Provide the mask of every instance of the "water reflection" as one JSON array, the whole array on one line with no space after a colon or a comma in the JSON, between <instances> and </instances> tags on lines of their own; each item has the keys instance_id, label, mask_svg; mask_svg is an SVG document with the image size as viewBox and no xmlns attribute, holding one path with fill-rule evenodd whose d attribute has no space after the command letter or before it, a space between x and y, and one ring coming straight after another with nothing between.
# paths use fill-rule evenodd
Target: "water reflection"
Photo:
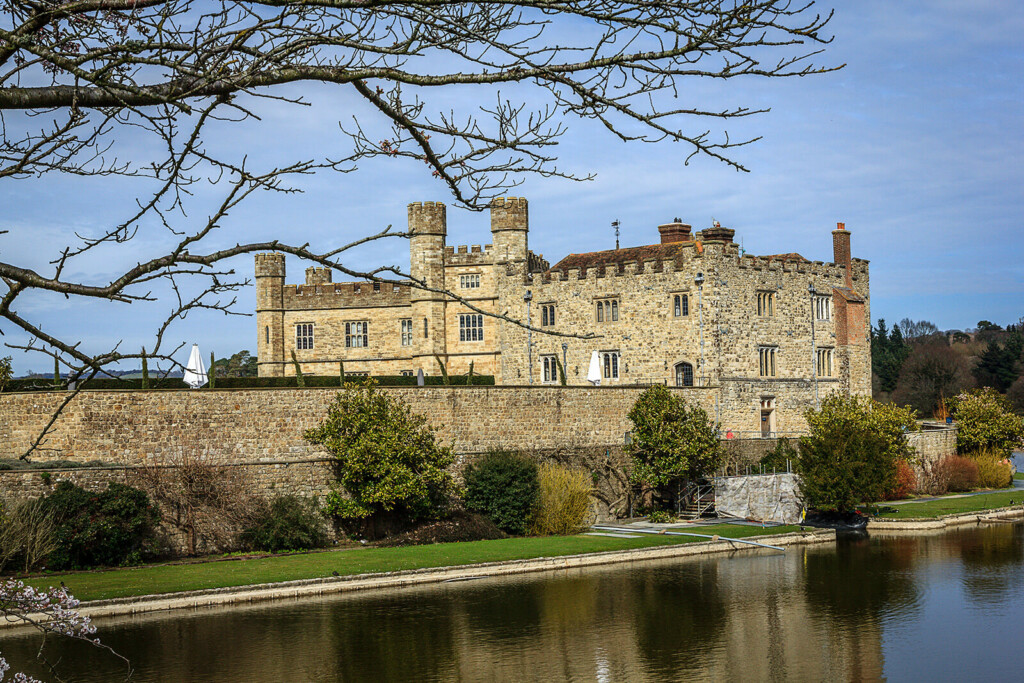
<instances>
[{"instance_id":1,"label":"water reflection","mask_svg":"<svg viewBox=\"0 0 1024 683\"><path fill-rule=\"evenodd\" d=\"M993 639L935 627L935 617L968 621L983 610L986 628L1011 633L1024 604L1020 590L1024 552L1024 527L1018 524L974 528L939 535L852 539L835 546L689 560L675 560L493 580L485 580L180 615L154 615L100 623L104 640L132 658L139 681L406 681L877 680L911 671L919 678L949 678L953 672L943 653L970 646L970 661L989 667L986 649ZM67 680L98 681L117 680L117 663L85 648L62 649ZM32 659L37 639L5 633L0 649L18 663ZM971 669L972 678L984 677L984 670Z\"/></svg>"}]
</instances>

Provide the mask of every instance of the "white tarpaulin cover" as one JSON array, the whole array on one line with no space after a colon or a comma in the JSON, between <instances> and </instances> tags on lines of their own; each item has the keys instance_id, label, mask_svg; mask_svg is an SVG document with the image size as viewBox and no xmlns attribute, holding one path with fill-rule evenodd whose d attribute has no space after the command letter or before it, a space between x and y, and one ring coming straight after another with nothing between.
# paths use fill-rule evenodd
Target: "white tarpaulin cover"
<instances>
[{"instance_id":1,"label":"white tarpaulin cover","mask_svg":"<svg viewBox=\"0 0 1024 683\"><path fill-rule=\"evenodd\" d=\"M197 344L193 344L189 359L183 374L183 381L193 389L197 389L205 385L208 380L207 372L204 365L199 348Z\"/></svg>"},{"instance_id":2,"label":"white tarpaulin cover","mask_svg":"<svg viewBox=\"0 0 1024 683\"><path fill-rule=\"evenodd\" d=\"M591 357L589 368L586 379L596 386L600 384L602 378L600 360L598 352L594 351Z\"/></svg>"}]
</instances>

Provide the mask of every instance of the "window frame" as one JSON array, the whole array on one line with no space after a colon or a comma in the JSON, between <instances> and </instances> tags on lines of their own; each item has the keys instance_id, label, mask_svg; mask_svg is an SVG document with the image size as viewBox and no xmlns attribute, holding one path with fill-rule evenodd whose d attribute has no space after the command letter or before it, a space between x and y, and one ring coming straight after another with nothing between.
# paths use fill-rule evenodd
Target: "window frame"
<instances>
[{"instance_id":1,"label":"window frame","mask_svg":"<svg viewBox=\"0 0 1024 683\"><path fill-rule=\"evenodd\" d=\"M542 383L549 384L554 384L559 383L557 354L545 354L540 356L542 371L541 375L542 379Z\"/></svg>"},{"instance_id":2,"label":"window frame","mask_svg":"<svg viewBox=\"0 0 1024 683\"><path fill-rule=\"evenodd\" d=\"M459 339L460 343L471 343L482 342L485 340L484 331L483 315L476 313L463 313L459 315Z\"/></svg>"},{"instance_id":3,"label":"window frame","mask_svg":"<svg viewBox=\"0 0 1024 683\"><path fill-rule=\"evenodd\" d=\"M777 357L778 347L770 345L758 345L759 377L764 378L772 378L777 377Z\"/></svg>"},{"instance_id":4,"label":"window frame","mask_svg":"<svg viewBox=\"0 0 1024 683\"><path fill-rule=\"evenodd\" d=\"M556 305L553 303L548 303L546 304L541 304L542 318L541 326L554 326L556 317L555 312Z\"/></svg>"},{"instance_id":5,"label":"window frame","mask_svg":"<svg viewBox=\"0 0 1024 683\"><path fill-rule=\"evenodd\" d=\"M313 350L315 347L315 323L311 322L295 323L295 334L296 350Z\"/></svg>"},{"instance_id":6,"label":"window frame","mask_svg":"<svg viewBox=\"0 0 1024 683\"><path fill-rule=\"evenodd\" d=\"M481 277L480 273L464 273L460 275L460 289L479 289L481 286Z\"/></svg>"},{"instance_id":7,"label":"window frame","mask_svg":"<svg viewBox=\"0 0 1024 683\"><path fill-rule=\"evenodd\" d=\"M690 387L695 386L694 365L686 361L682 361L674 365L675 386ZM689 383L686 383L686 372L687 366L689 369Z\"/></svg>"},{"instance_id":8,"label":"window frame","mask_svg":"<svg viewBox=\"0 0 1024 683\"><path fill-rule=\"evenodd\" d=\"M759 317L774 317L775 290L757 290L757 313Z\"/></svg>"},{"instance_id":9,"label":"window frame","mask_svg":"<svg viewBox=\"0 0 1024 683\"><path fill-rule=\"evenodd\" d=\"M816 376L830 378L834 377L834 357L833 352L835 350L831 347L821 347L816 350Z\"/></svg>"},{"instance_id":10,"label":"window frame","mask_svg":"<svg viewBox=\"0 0 1024 683\"><path fill-rule=\"evenodd\" d=\"M618 295L611 297L603 297L594 299L596 313L595 320L597 323L616 322L620 319L619 315L620 309Z\"/></svg>"},{"instance_id":11,"label":"window frame","mask_svg":"<svg viewBox=\"0 0 1024 683\"><path fill-rule=\"evenodd\" d=\"M401 346L406 347L412 346L413 338L413 322L411 317L406 319L400 319L400 338Z\"/></svg>"},{"instance_id":12,"label":"window frame","mask_svg":"<svg viewBox=\"0 0 1024 683\"><path fill-rule=\"evenodd\" d=\"M827 295L816 295L814 304L815 308L814 314L816 321L829 321L832 319L831 312L831 301L832 297Z\"/></svg>"},{"instance_id":13,"label":"window frame","mask_svg":"<svg viewBox=\"0 0 1024 683\"><path fill-rule=\"evenodd\" d=\"M369 348L368 339L368 320L360 320L356 321L345 321L345 348Z\"/></svg>"},{"instance_id":14,"label":"window frame","mask_svg":"<svg viewBox=\"0 0 1024 683\"><path fill-rule=\"evenodd\" d=\"M621 375L621 352L617 350L612 350L608 351L603 351L599 352L601 361L602 379L614 380L620 379Z\"/></svg>"},{"instance_id":15,"label":"window frame","mask_svg":"<svg viewBox=\"0 0 1024 683\"><path fill-rule=\"evenodd\" d=\"M671 301L673 317L676 318L686 318L690 316L689 309L689 292L677 292L672 294L672 301Z\"/></svg>"}]
</instances>

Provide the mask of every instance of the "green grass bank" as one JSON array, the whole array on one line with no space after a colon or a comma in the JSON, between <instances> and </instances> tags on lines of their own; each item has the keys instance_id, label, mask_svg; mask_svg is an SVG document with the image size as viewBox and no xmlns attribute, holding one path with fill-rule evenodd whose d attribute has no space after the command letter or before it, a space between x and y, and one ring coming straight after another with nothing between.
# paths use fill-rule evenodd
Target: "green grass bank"
<instances>
[{"instance_id":1,"label":"green grass bank","mask_svg":"<svg viewBox=\"0 0 1024 683\"><path fill-rule=\"evenodd\" d=\"M867 508L869 512L880 508L879 519L937 518L945 515L994 509L1024 503L1024 491L1017 489L970 496L956 497L956 496L890 506L883 503Z\"/></svg>"},{"instance_id":2,"label":"green grass bank","mask_svg":"<svg viewBox=\"0 0 1024 683\"><path fill-rule=\"evenodd\" d=\"M635 539L579 535L564 537L534 537L389 548L353 548L335 551L256 558L245 558L188 564L155 565L33 577L25 581L32 586L43 588L64 583L76 598L86 601L120 598L328 577L333 575L344 576L571 555L699 542L707 539L678 536L645 536ZM790 526L762 528L722 524L695 528L694 533L718 535L724 538L741 538L798 531L800 527Z\"/></svg>"}]
</instances>

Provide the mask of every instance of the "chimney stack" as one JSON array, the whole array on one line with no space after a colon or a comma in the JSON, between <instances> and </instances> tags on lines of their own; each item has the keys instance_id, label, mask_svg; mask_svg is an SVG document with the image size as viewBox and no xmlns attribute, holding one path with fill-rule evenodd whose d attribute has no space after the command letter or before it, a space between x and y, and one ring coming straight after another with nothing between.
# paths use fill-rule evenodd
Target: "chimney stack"
<instances>
[{"instance_id":1,"label":"chimney stack","mask_svg":"<svg viewBox=\"0 0 1024 683\"><path fill-rule=\"evenodd\" d=\"M852 290L852 266L850 234L845 228L845 223L839 222L836 230L832 231L834 252L834 263L845 268L845 287Z\"/></svg>"},{"instance_id":2,"label":"chimney stack","mask_svg":"<svg viewBox=\"0 0 1024 683\"><path fill-rule=\"evenodd\" d=\"M658 226L662 244L692 241L691 232L692 226L682 223L679 218L675 218L673 222Z\"/></svg>"}]
</instances>

